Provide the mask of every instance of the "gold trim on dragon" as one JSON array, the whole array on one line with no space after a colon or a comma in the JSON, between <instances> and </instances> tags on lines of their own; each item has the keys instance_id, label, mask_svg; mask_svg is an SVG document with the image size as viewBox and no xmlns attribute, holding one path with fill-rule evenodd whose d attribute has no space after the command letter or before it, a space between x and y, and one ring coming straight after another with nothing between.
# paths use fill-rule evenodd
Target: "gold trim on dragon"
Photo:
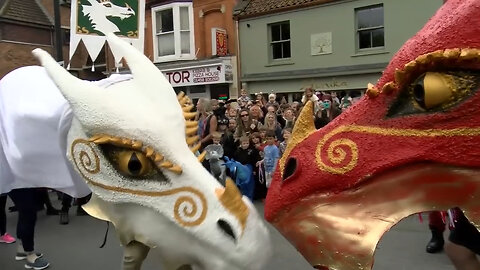
<instances>
[{"instance_id":1,"label":"gold trim on dragon","mask_svg":"<svg viewBox=\"0 0 480 270\"><path fill-rule=\"evenodd\" d=\"M317 164L320 170L335 174L344 174L352 170L357 164L359 153L357 144L350 138L340 138L335 140L329 144L326 150L328 162L335 165L345 163L348 154L342 146L347 147L350 151L350 159L347 164L341 167L335 167L327 165L321 155L325 149L324 148L332 137L340 133L348 132L361 133L386 136L409 137L443 137L466 136L480 136L480 127L476 128L469 128L465 127L450 129L426 129L422 130L418 129L407 129L385 128L369 126L350 125L346 126L341 126L327 133L319 142L316 149L315 156Z\"/></svg>"}]
</instances>

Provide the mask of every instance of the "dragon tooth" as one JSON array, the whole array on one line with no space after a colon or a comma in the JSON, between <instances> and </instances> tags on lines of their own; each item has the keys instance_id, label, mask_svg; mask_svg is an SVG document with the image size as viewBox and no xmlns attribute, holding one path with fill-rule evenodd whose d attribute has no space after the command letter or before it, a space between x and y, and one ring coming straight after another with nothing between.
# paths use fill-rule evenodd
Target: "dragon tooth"
<instances>
[{"instance_id":1,"label":"dragon tooth","mask_svg":"<svg viewBox=\"0 0 480 270\"><path fill-rule=\"evenodd\" d=\"M197 127L187 128L186 131L186 135L191 136L197 133L198 127L197 125Z\"/></svg>"},{"instance_id":2,"label":"dragon tooth","mask_svg":"<svg viewBox=\"0 0 480 270\"><path fill-rule=\"evenodd\" d=\"M192 147L190 149L193 153L197 152L199 150L201 146L201 145L202 144L198 143L196 144Z\"/></svg>"},{"instance_id":3,"label":"dragon tooth","mask_svg":"<svg viewBox=\"0 0 480 270\"><path fill-rule=\"evenodd\" d=\"M181 174L182 172L182 168L180 166L176 165L167 169L172 172L177 174Z\"/></svg>"},{"instance_id":4,"label":"dragon tooth","mask_svg":"<svg viewBox=\"0 0 480 270\"><path fill-rule=\"evenodd\" d=\"M185 124L187 128L196 127L198 127L198 121L186 121L186 124Z\"/></svg>"},{"instance_id":5,"label":"dragon tooth","mask_svg":"<svg viewBox=\"0 0 480 270\"><path fill-rule=\"evenodd\" d=\"M191 145L195 143L195 142L199 140L199 136L198 135L194 135L196 136L188 137L186 139L187 145Z\"/></svg>"},{"instance_id":6,"label":"dragon tooth","mask_svg":"<svg viewBox=\"0 0 480 270\"><path fill-rule=\"evenodd\" d=\"M185 119L191 119L195 118L196 114L196 112L184 112L184 115Z\"/></svg>"},{"instance_id":7,"label":"dragon tooth","mask_svg":"<svg viewBox=\"0 0 480 270\"><path fill-rule=\"evenodd\" d=\"M206 151L204 151L196 158L201 162L203 162L204 158L205 160L206 155Z\"/></svg>"}]
</instances>

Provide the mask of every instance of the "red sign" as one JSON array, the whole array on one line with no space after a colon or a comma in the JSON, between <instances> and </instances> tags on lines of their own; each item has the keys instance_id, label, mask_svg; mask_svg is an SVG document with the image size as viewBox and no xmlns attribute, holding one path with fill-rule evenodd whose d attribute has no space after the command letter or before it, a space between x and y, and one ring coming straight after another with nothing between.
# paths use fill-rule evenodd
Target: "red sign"
<instances>
[{"instance_id":1,"label":"red sign","mask_svg":"<svg viewBox=\"0 0 480 270\"><path fill-rule=\"evenodd\" d=\"M218 28L212 28L212 55L222 56L226 56L228 52L227 39L227 35L226 30Z\"/></svg>"}]
</instances>

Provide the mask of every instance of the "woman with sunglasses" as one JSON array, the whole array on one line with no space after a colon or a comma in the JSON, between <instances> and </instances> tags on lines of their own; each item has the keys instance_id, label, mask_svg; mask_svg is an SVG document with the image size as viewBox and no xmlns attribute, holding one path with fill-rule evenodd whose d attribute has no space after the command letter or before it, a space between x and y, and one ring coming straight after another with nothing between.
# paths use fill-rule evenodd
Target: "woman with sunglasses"
<instances>
[{"instance_id":1,"label":"woman with sunglasses","mask_svg":"<svg viewBox=\"0 0 480 270\"><path fill-rule=\"evenodd\" d=\"M235 140L237 140L241 137L244 136L248 136L252 133L258 131L259 123L257 120L253 119L252 118L250 114L248 109L241 109L238 115L239 117L237 121L237 127L234 136Z\"/></svg>"}]
</instances>

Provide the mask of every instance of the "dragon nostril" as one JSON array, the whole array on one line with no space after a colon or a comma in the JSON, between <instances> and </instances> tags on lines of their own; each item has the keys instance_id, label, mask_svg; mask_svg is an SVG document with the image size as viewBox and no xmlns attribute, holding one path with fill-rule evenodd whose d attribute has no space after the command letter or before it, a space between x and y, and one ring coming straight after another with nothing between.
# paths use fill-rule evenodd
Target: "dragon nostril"
<instances>
[{"instance_id":1,"label":"dragon nostril","mask_svg":"<svg viewBox=\"0 0 480 270\"><path fill-rule=\"evenodd\" d=\"M220 229L229 236L232 237L233 240L236 241L236 238L232 228L225 220L221 219L217 221L217 224Z\"/></svg>"},{"instance_id":2,"label":"dragon nostril","mask_svg":"<svg viewBox=\"0 0 480 270\"><path fill-rule=\"evenodd\" d=\"M284 181L294 174L297 168L297 160L294 158L292 157L288 159L286 164L285 167L283 175L283 179Z\"/></svg>"}]
</instances>

